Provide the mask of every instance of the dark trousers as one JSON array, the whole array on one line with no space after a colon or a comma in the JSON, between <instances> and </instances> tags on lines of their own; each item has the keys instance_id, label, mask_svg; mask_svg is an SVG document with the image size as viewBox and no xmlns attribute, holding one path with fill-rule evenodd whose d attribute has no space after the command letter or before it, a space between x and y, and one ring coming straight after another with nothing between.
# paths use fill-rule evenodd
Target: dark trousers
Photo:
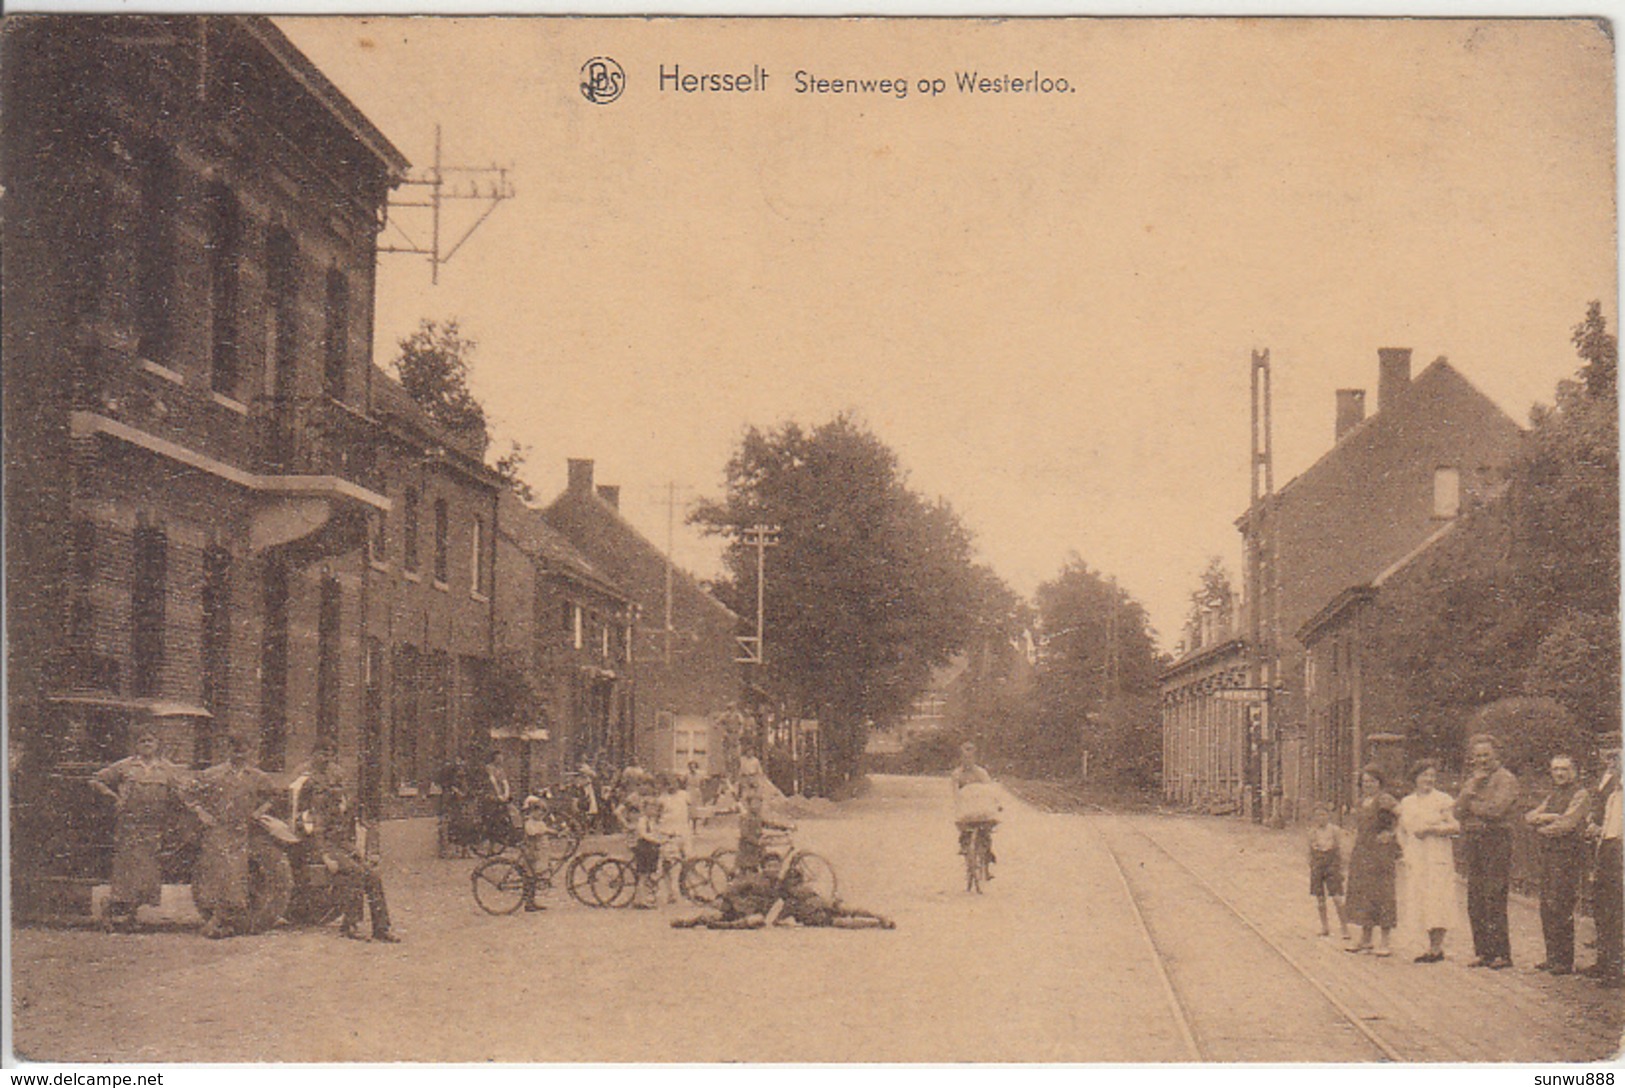
<instances>
[{"instance_id":1,"label":"dark trousers","mask_svg":"<svg viewBox=\"0 0 1625 1088\"><path fill-rule=\"evenodd\" d=\"M1541 872L1540 913L1547 964L1572 969L1574 957L1574 916L1581 882L1586 866L1586 844L1575 836L1541 842Z\"/></svg>"},{"instance_id":2,"label":"dark trousers","mask_svg":"<svg viewBox=\"0 0 1625 1088\"><path fill-rule=\"evenodd\" d=\"M1502 827L1469 829L1463 837L1467 863L1468 911L1475 955L1482 959L1511 959L1508 923L1508 905L1512 844L1510 829Z\"/></svg>"},{"instance_id":3,"label":"dark trousers","mask_svg":"<svg viewBox=\"0 0 1625 1088\"><path fill-rule=\"evenodd\" d=\"M1599 969L1606 973L1618 975L1625 966L1625 908L1625 877L1622 873L1622 853L1621 840L1617 838L1601 841L1595 875L1593 908L1597 937L1597 962Z\"/></svg>"},{"instance_id":4,"label":"dark trousers","mask_svg":"<svg viewBox=\"0 0 1625 1088\"><path fill-rule=\"evenodd\" d=\"M341 924L347 930L353 930L363 919L363 903L370 914L372 934L378 937L390 931L389 913L381 880L373 869L364 862L348 855L341 855L338 860L339 868L334 877L334 884L342 915Z\"/></svg>"}]
</instances>

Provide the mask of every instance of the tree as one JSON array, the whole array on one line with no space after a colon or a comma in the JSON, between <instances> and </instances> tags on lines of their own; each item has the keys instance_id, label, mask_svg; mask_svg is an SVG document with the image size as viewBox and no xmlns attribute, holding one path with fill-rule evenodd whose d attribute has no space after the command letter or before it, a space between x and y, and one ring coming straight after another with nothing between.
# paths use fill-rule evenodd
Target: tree
<instances>
[{"instance_id":1,"label":"tree","mask_svg":"<svg viewBox=\"0 0 1625 1088\"><path fill-rule=\"evenodd\" d=\"M845 414L809 431L792 422L772 431L750 427L727 466L725 496L701 503L689 519L708 533L732 538L723 558L730 576L717 583L717 593L741 615L755 615L757 553L741 538L750 525L778 525L778 546L768 553L765 588L766 686L791 714L820 719L828 767L839 781L857 772L868 723L900 719L926 684L931 671L967 645L975 633L1009 621L1009 601L997 589L992 572L974 565L972 538L948 504L911 492L893 450Z\"/></svg>"},{"instance_id":2,"label":"tree","mask_svg":"<svg viewBox=\"0 0 1625 1088\"><path fill-rule=\"evenodd\" d=\"M477 343L462 336L456 319L440 322L423 318L416 332L399 340L399 353L393 361L394 371L406 391L433 421L455 433L471 436L478 433L481 449L486 445L486 416L483 408L473 395L468 384L471 362Z\"/></svg>"},{"instance_id":3,"label":"tree","mask_svg":"<svg viewBox=\"0 0 1625 1088\"><path fill-rule=\"evenodd\" d=\"M1074 556L1054 579L1041 585L1035 595L1043 646L1036 676L1035 715L1025 754L1028 764L1047 767L1052 775L1056 767L1081 767L1082 753L1089 752L1091 772L1147 784L1154 782L1160 767L1161 739L1157 678L1163 664L1144 607L1105 576Z\"/></svg>"},{"instance_id":4,"label":"tree","mask_svg":"<svg viewBox=\"0 0 1625 1088\"><path fill-rule=\"evenodd\" d=\"M1524 444L1510 466L1505 491L1482 508L1465 515L1452 534L1422 556L1403 589L1385 590L1379 600L1382 659L1402 686L1420 740L1434 751L1459 752L1466 718L1490 703L1516 697L1546 697L1588 731L1613 736L1620 728L1619 503L1617 345L1594 301L1571 336L1583 363L1577 378L1559 384L1555 406L1535 409Z\"/></svg>"},{"instance_id":5,"label":"tree","mask_svg":"<svg viewBox=\"0 0 1625 1088\"><path fill-rule=\"evenodd\" d=\"M521 473L530 452L530 446L520 444L517 440L511 440L508 452L497 459L492 467L508 486L523 500L528 503L534 501L535 495L530 485L522 478Z\"/></svg>"},{"instance_id":6,"label":"tree","mask_svg":"<svg viewBox=\"0 0 1625 1088\"><path fill-rule=\"evenodd\" d=\"M1200 577L1200 583L1190 596L1190 606L1185 625L1185 649L1190 652L1200 649L1204 643L1204 630L1210 625L1206 617L1213 616L1218 627L1228 632L1234 617L1235 592L1230 574L1219 556L1212 556Z\"/></svg>"}]
</instances>

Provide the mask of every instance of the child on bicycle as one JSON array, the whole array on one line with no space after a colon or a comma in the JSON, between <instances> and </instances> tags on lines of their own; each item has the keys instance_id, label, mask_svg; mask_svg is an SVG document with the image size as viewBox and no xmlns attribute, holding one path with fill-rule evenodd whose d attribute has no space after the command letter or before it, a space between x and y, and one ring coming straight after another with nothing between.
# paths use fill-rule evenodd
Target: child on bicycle
<instances>
[{"instance_id":1,"label":"child on bicycle","mask_svg":"<svg viewBox=\"0 0 1625 1088\"><path fill-rule=\"evenodd\" d=\"M739 818L739 835L737 847L737 871L744 873L757 872L762 868L765 856L763 841L764 831L790 832L794 830L794 826L767 820L762 816L763 800L759 793L751 793L744 799L744 808Z\"/></svg>"}]
</instances>

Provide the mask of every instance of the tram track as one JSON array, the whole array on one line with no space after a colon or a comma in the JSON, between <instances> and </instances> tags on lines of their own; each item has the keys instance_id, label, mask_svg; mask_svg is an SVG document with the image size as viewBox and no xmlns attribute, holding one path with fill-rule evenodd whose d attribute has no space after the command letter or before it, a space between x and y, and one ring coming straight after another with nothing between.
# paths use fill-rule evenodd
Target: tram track
<instances>
[{"instance_id":1,"label":"tram track","mask_svg":"<svg viewBox=\"0 0 1625 1088\"><path fill-rule=\"evenodd\" d=\"M1156 903L1149 882L1138 889L1123 854L1104 825L1096 828L1099 838L1114 866L1156 972L1183 1045L1193 1061L1238 1060L1241 1056L1222 1053L1228 1041L1212 1022L1224 1020L1223 1009L1215 1011L1216 1001L1198 999L1202 989L1193 956L1182 955L1174 945L1179 936L1190 937L1171 923L1185 906L1180 896L1164 894L1162 904ZM1404 1062L1412 1060L1398 1047L1374 1030L1369 1023L1190 865L1147 832L1103 806L1077 798L1055 784L1026 782L1011 787L1023 800L1046 813L1084 813L1105 817L1114 829L1125 831L1149 846L1157 859L1222 909L1223 914L1246 930L1256 947L1267 949L1274 962L1286 965L1292 977L1309 987L1340 1024L1346 1024L1360 1038L1365 1060ZM1204 949L1210 953L1235 956L1234 945L1224 949ZM1300 1024L1311 1016L1298 1005L1293 1010ZM1143 858L1134 869L1145 870L1147 862ZM1351 1053L1340 1060L1362 1060ZM1317 1031L1314 1042L1325 1042Z\"/></svg>"}]
</instances>

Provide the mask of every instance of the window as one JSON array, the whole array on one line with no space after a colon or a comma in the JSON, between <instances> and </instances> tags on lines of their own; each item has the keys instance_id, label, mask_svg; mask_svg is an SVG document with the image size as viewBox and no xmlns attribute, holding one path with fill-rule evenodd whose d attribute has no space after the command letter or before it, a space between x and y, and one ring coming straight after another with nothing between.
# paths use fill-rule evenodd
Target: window
<instances>
[{"instance_id":1,"label":"window","mask_svg":"<svg viewBox=\"0 0 1625 1088\"><path fill-rule=\"evenodd\" d=\"M1444 466L1435 469L1433 485L1433 517L1447 519L1455 518L1460 513L1461 492L1460 473L1457 467Z\"/></svg>"},{"instance_id":2,"label":"window","mask_svg":"<svg viewBox=\"0 0 1625 1088\"><path fill-rule=\"evenodd\" d=\"M151 696L159 694L164 653L166 592L167 540L162 528L142 527L134 535L133 571L131 592L132 694L136 696Z\"/></svg>"},{"instance_id":3,"label":"window","mask_svg":"<svg viewBox=\"0 0 1625 1088\"><path fill-rule=\"evenodd\" d=\"M562 628L564 632L569 633L573 630L575 621L574 616L574 605L568 601L563 601L561 611L562 619Z\"/></svg>"},{"instance_id":4,"label":"window","mask_svg":"<svg viewBox=\"0 0 1625 1088\"><path fill-rule=\"evenodd\" d=\"M239 283L238 262L241 245L241 214L234 194L223 184L215 183L208 192L211 223L209 247L209 268L211 295L211 389L226 396L235 396L239 380L237 311Z\"/></svg>"},{"instance_id":5,"label":"window","mask_svg":"<svg viewBox=\"0 0 1625 1088\"><path fill-rule=\"evenodd\" d=\"M434 501L434 580L443 585L449 582L448 571L449 517L447 502L443 497Z\"/></svg>"},{"instance_id":6,"label":"window","mask_svg":"<svg viewBox=\"0 0 1625 1088\"><path fill-rule=\"evenodd\" d=\"M147 145L139 160L140 221L138 225L135 293L138 352L142 358L161 364L170 361L172 346L171 312L175 290L174 229L175 210L173 196L176 185L174 158L168 149L155 141Z\"/></svg>"},{"instance_id":7,"label":"window","mask_svg":"<svg viewBox=\"0 0 1625 1088\"><path fill-rule=\"evenodd\" d=\"M419 494L416 488L407 488L404 494L403 508L404 532L404 547L403 566L406 571L415 573L419 569L418 556L418 516Z\"/></svg>"},{"instance_id":8,"label":"window","mask_svg":"<svg viewBox=\"0 0 1625 1088\"><path fill-rule=\"evenodd\" d=\"M370 516L369 557L372 562L380 564L387 562L387 515L385 511L375 509Z\"/></svg>"},{"instance_id":9,"label":"window","mask_svg":"<svg viewBox=\"0 0 1625 1088\"><path fill-rule=\"evenodd\" d=\"M345 374L349 334L349 291L348 280L341 269L334 267L327 271L326 294L324 352L325 357L324 378L324 389L328 397L342 401L345 397Z\"/></svg>"},{"instance_id":10,"label":"window","mask_svg":"<svg viewBox=\"0 0 1625 1088\"><path fill-rule=\"evenodd\" d=\"M429 655L427 672L424 741L418 748L418 764L415 770L415 780L426 783L434 778L434 771L445 762L452 726L453 678L452 657L444 650L436 650Z\"/></svg>"},{"instance_id":11,"label":"window","mask_svg":"<svg viewBox=\"0 0 1625 1088\"><path fill-rule=\"evenodd\" d=\"M395 652L394 675L395 694L391 749L391 778L396 788L414 786L417 761L421 682L418 650L410 645L401 645Z\"/></svg>"},{"instance_id":12,"label":"window","mask_svg":"<svg viewBox=\"0 0 1625 1088\"><path fill-rule=\"evenodd\" d=\"M268 286L274 338L273 370L274 378L273 395L281 401L296 395L295 381L297 362L295 339L297 316L297 247L292 237L283 227L272 229L268 242Z\"/></svg>"},{"instance_id":13,"label":"window","mask_svg":"<svg viewBox=\"0 0 1625 1088\"><path fill-rule=\"evenodd\" d=\"M214 716L200 740L197 762L204 764L212 763L221 753L215 751L215 741L225 716L229 687L230 639L231 631L230 586L231 556L227 549L216 547L205 552L202 592L202 703Z\"/></svg>"},{"instance_id":14,"label":"window","mask_svg":"<svg viewBox=\"0 0 1625 1088\"><path fill-rule=\"evenodd\" d=\"M338 739L340 682L339 669L341 627L341 589L337 580L329 576L323 578L321 583L317 630L317 664L316 687L317 714L316 727L318 738L333 741Z\"/></svg>"},{"instance_id":15,"label":"window","mask_svg":"<svg viewBox=\"0 0 1625 1088\"><path fill-rule=\"evenodd\" d=\"M261 759L263 770L282 770L286 749L287 695L289 667L289 625L290 579L287 567L281 561L267 562L264 575L263 594L264 615L261 660Z\"/></svg>"},{"instance_id":16,"label":"window","mask_svg":"<svg viewBox=\"0 0 1625 1088\"><path fill-rule=\"evenodd\" d=\"M485 585L484 542L484 528L482 518L476 517L472 524L472 531L470 565L470 592L477 596L483 594Z\"/></svg>"}]
</instances>

